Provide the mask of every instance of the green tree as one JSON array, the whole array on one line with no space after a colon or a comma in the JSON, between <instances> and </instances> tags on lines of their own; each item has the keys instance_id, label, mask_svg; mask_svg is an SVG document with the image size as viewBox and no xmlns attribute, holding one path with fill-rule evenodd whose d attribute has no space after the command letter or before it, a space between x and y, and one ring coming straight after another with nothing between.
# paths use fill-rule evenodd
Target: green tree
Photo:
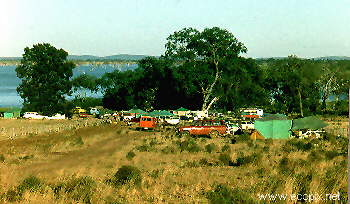
<instances>
[{"instance_id":1,"label":"green tree","mask_svg":"<svg viewBox=\"0 0 350 204\"><path fill-rule=\"evenodd\" d=\"M215 90L222 77L223 69L223 63L226 61L234 60L238 58L239 54L247 52L247 48L235 38L233 34L226 30L216 27L211 28L207 28L200 32L193 28L185 28L170 35L167 39L165 56L173 59L180 63L191 63L191 65L199 67L207 67L213 70L211 77L200 82L200 91L203 97L202 106L201 110L209 110L211 106L219 100L220 96L216 94Z\"/></svg>"},{"instance_id":2,"label":"green tree","mask_svg":"<svg viewBox=\"0 0 350 204\"><path fill-rule=\"evenodd\" d=\"M36 44L31 48L25 47L23 57L20 64L16 69L17 75L22 80L21 84L17 87L17 91L24 101L23 104L23 109L27 111L36 111L46 115L51 115L55 113L63 113L66 101L65 96L71 94L72 84L70 80L73 74L72 70L76 66L71 62L67 61L68 53L62 49L58 49L47 43L42 44Z\"/></svg>"}]
</instances>

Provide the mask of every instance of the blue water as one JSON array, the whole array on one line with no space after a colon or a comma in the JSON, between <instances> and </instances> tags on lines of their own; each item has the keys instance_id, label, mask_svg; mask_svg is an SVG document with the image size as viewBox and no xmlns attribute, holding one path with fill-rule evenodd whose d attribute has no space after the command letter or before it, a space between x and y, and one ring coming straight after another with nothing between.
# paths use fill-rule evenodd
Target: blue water
<instances>
[{"instance_id":1,"label":"blue water","mask_svg":"<svg viewBox=\"0 0 350 204\"><path fill-rule=\"evenodd\" d=\"M7 107L12 106L17 107L21 107L23 101L18 94L16 90L17 86L19 85L21 81L16 75L15 66L0 66L0 107ZM97 66L89 65L85 65L77 66L73 71L73 77L75 77L84 74L100 77L104 74L118 70L123 71L128 70L132 70L137 68L137 64L132 64L128 65L127 64L123 65L101 65ZM80 95L96 97L102 97L102 92L95 93L85 90L80 90L72 94L74 95L66 98L70 99L77 95Z\"/></svg>"}]
</instances>

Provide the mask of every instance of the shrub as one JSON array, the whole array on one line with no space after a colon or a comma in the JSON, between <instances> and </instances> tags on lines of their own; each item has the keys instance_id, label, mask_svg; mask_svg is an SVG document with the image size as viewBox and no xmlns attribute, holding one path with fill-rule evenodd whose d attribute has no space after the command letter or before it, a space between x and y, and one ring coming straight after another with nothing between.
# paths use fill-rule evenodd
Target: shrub
<instances>
[{"instance_id":1,"label":"shrub","mask_svg":"<svg viewBox=\"0 0 350 204\"><path fill-rule=\"evenodd\" d=\"M231 149L229 145L225 144L221 149L221 152L231 152Z\"/></svg>"},{"instance_id":2,"label":"shrub","mask_svg":"<svg viewBox=\"0 0 350 204\"><path fill-rule=\"evenodd\" d=\"M273 139L271 138L267 138L269 139L265 139L264 141L266 145L270 145L269 146L273 144Z\"/></svg>"},{"instance_id":3,"label":"shrub","mask_svg":"<svg viewBox=\"0 0 350 204\"><path fill-rule=\"evenodd\" d=\"M291 139L287 141L282 147L285 152L302 151L307 151L311 150L313 145L312 144L311 142L307 142L300 139Z\"/></svg>"},{"instance_id":4,"label":"shrub","mask_svg":"<svg viewBox=\"0 0 350 204\"><path fill-rule=\"evenodd\" d=\"M295 176L295 180L296 184L295 187L298 188L298 194L304 195L305 194L310 192L310 184L312 180L312 173L301 173L296 175ZM301 202L303 202L308 201L302 199Z\"/></svg>"},{"instance_id":5,"label":"shrub","mask_svg":"<svg viewBox=\"0 0 350 204\"><path fill-rule=\"evenodd\" d=\"M321 160L323 159L322 152L320 151L313 150L313 152L312 150L308 156L308 160L312 162L316 162Z\"/></svg>"},{"instance_id":6,"label":"shrub","mask_svg":"<svg viewBox=\"0 0 350 204\"><path fill-rule=\"evenodd\" d=\"M239 156L236 160L235 166L247 165L248 164L260 162L262 158L262 155L258 153L254 152L254 153L248 156L244 156L244 155Z\"/></svg>"},{"instance_id":7,"label":"shrub","mask_svg":"<svg viewBox=\"0 0 350 204\"><path fill-rule=\"evenodd\" d=\"M294 173L294 167L295 169L294 163L290 161L287 157L283 157L279 162L279 166L278 164L279 169L278 169L280 173L285 175L289 175Z\"/></svg>"},{"instance_id":8,"label":"shrub","mask_svg":"<svg viewBox=\"0 0 350 204\"><path fill-rule=\"evenodd\" d=\"M5 158L3 154L0 154L0 162L4 162L5 160Z\"/></svg>"},{"instance_id":9,"label":"shrub","mask_svg":"<svg viewBox=\"0 0 350 204\"><path fill-rule=\"evenodd\" d=\"M36 192L42 188L43 184L43 182L38 178L34 176L29 176L20 183L21 184L17 186L16 189L12 189L8 190L5 196L7 201L12 202L22 200L23 194L24 192L28 190L31 192Z\"/></svg>"},{"instance_id":10,"label":"shrub","mask_svg":"<svg viewBox=\"0 0 350 204\"><path fill-rule=\"evenodd\" d=\"M233 166L233 163L231 158L229 154L227 153L221 153L219 156L219 160L223 165L228 166Z\"/></svg>"},{"instance_id":11,"label":"shrub","mask_svg":"<svg viewBox=\"0 0 350 204\"><path fill-rule=\"evenodd\" d=\"M328 160L331 160L336 157L340 155L338 152L339 151L333 150L329 150L331 151L326 151L324 152L325 156Z\"/></svg>"},{"instance_id":12,"label":"shrub","mask_svg":"<svg viewBox=\"0 0 350 204\"><path fill-rule=\"evenodd\" d=\"M5 195L5 199L10 202L15 202L21 200L22 200L23 193L20 192L14 189L11 189L7 191Z\"/></svg>"},{"instance_id":13,"label":"shrub","mask_svg":"<svg viewBox=\"0 0 350 204\"><path fill-rule=\"evenodd\" d=\"M205 147L206 152L210 153L214 152L217 148L215 144L213 143L209 144L208 143Z\"/></svg>"},{"instance_id":14,"label":"shrub","mask_svg":"<svg viewBox=\"0 0 350 204\"><path fill-rule=\"evenodd\" d=\"M20 157L17 159L24 160L28 160L34 158L34 155L25 155L27 156Z\"/></svg>"},{"instance_id":15,"label":"shrub","mask_svg":"<svg viewBox=\"0 0 350 204\"><path fill-rule=\"evenodd\" d=\"M128 160L132 160L136 155L133 151L131 151L127 153L126 157Z\"/></svg>"},{"instance_id":16,"label":"shrub","mask_svg":"<svg viewBox=\"0 0 350 204\"><path fill-rule=\"evenodd\" d=\"M249 134L245 133L242 134L237 136L236 139L237 142L244 142L251 141L250 136Z\"/></svg>"},{"instance_id":17,"label":"shrub","mask_svg":"<svg viewBox=\"0 0 350 204\"><path fill-rule=\"evenodd\" d=\"M161 151L165 154L176 153L177 150L176 149L174 146L168 146L164 147Z\"/></svg>"},{"instance_id":18,"label":"shrub","mask_svg":"<svg viewBox=\"0 0 350 204\"><path fill-rule=\"evenodd\" d=\"M210 203L216 204L217 203L223 204L240 203L254 203L254 201L247 192L238 188L232 189L231 189L225 185L221 184L220 184L215 187L215 189L206 193L206 196Z\"/></svg>"},{"instance_id":19,"label":"shrub","mask_svg":"<svg viewBox=\"0 0 350 204\"><path fill-rule=\"evenodd\" d=\"M115 187L116 186L121 184L122 185L128 183L132 183L136 185L137 185L141 184L142 178L141 171L136 167L127 165L123 165L125 166L120 167L111 180Z\"/></svg>"},{"instance_id":20,"label":"shrub","mask_svg":"<svg viewBox=\"0 0 350 204\"><path fill-rule=\"evenodd\" d=\"M184 151L193 152L197 152L201 151L201 149L199 145L198 145L194 139L190 138L190 139L182 141L176 141L176 143L181 152Z\"/></svg>"},{"instance_id":21,"label":"shrub","mask_svg":"<svg viewBox=\"0 0 350 204\"><path fill-rule=\"evenodd\" d=\"M74 178L62 185L58 188L59 190L63 189L65 193L67 193L69 197L77 201L81 200L85 203L91 203L91 198L95 189L96 189L96 184L94 180L90 177L89 176L85 176L85 177Z\"/></svg>"},{"instance_id":22,"label":"shrub","mask_svg":"<svg viewBox=\"0 0 350 204\"><path fill-rule=\"evenodd\" d=\"M81 136L77 136L79 137L74 137L72 142L71 145L75 146L79 146L84 145L84 142Z\"/></svg>"},{"instance_id":23,"label":"shrub","mask_svg":"<svg viewBox=\"0 0 350 204\"><path fill-rule=\"evenodd\" d=\"M164 170L165 169L155 169L157 170L153 170L153 171L149 173L149 177L150 176L155 179L159 177L159 176L163 174Z\"/></svg>"},{"instance_id":24,"label":"shrub","mask_svg":"<svg viewBox=\"0 0 350 204\"><path fill-rule=\"evenodd\" d=\"M155 151L155 149L151 146L147 144L142 144L144 145L137 146L136 149L141 152L148 152Z\"/></svg>"}]
</instances>

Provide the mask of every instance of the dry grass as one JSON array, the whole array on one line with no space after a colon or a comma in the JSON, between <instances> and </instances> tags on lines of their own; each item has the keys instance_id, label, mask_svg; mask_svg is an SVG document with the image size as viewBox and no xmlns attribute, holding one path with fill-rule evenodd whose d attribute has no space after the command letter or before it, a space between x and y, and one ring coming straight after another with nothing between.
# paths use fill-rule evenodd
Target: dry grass
<instances>
[{"instance_id":1,"label":"dry grass","mask_svg":"<svg viewBox=\"0 0 350 204\"><path fill-rule=\"evenodd\" d=\"M102 125L98 127L85 127L75 130L64 130L58 133L45 134L11 140L0 141L0 155L4 158L0 160L0 203L10 202L13 197L20 196L15 202L22 203L70 203L74 202L89 203L202 203L227 201L237 203L258 202L257 193L274 193L295 194L303 192L324 194L340 192L342 196L346 196L347 190L347 180L346 155L341 154L340 143L334 140L322 141L317 148L314 144L311 150L303 151L303 146L285 152L286 141L281 140L252 142L239 139L234 145L229 138L208 139L203 137L197 138L179 138L168 132L140 132L124 127L113 125ZM114 184L110 182L122 166L133 166L141 178L140 183L135 185L131 182ZM26 187L22 193L17 195L19 187L24 180L32 175L41 181L40 189L33 191ZM126 177L134 178L132 169L130 174L126 173ZM314 141L303 141L303 143L314 143ZM288 145L300 145L295 142Z\"/></svg>"}]
</instances>

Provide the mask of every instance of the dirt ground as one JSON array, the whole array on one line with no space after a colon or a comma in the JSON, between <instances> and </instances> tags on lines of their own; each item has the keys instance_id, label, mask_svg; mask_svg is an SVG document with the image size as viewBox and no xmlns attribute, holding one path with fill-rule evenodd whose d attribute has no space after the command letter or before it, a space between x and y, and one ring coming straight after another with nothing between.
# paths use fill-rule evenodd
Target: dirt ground
<instances>
[{"instance_id":1,"label":"dirt ground","mask_svg":"<svg viewBox=\"0 0 350 204\"><path fill-rule=\"evenodd\" d=\"M38 120L16 119L0 119L0 140L23 138L32 135L41 134L54 132L58 132L75 129L88 126L93 126L101 124L103 121L98 119L88 118L90 119L60 120Z\"/></svg>"}]
</instances>

